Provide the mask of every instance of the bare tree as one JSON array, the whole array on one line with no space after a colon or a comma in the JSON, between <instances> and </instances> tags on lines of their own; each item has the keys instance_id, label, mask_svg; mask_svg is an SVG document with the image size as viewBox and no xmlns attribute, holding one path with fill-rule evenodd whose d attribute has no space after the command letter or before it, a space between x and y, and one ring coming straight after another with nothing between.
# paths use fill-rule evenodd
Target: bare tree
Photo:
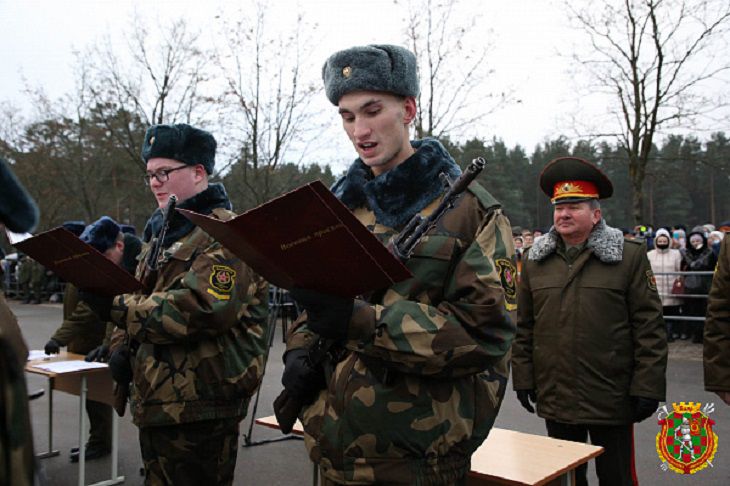
<instances>
[{"instance_id":1,"label":"bare tree","mask_svg":"<svg viewBox=\"0 0 730 486\"><path fill-rule=\"evenodd\" d=\"M145 127L153 124L170 123L191 123L200 124L208 114L207 110L212 106L211 97L201 94L201 88L207 79L204 73L206 56L199 46L199 32L190 29L182 18L165 24L153 36L142 18L135 16L130 22L130 32L126 38L127 50L120 53L119 47L108 37L80 56L79 64L88 66L93 77L88 86L91 101L101 117L108 122L108 129L120 145L125 148L130 158L144 168L139 156ZM118 120L120 113L127 116L126 126L111 123Z\"/></svg>"},{"instance_id":2,"label":"bare tree","mask_svg":"<svg viewBox=\"0 0 730 486\"><path fill-rule=\"evenodd\" d=\"M215 59L226 85L224 94L219 98L221 109L221 125L229 141L238 141L238 149L232 153L229 165L236 184L229 185L232 197L248 206L259 204L278 194L273 180L276 170L284 161L289 149L296 143L305 144L310 133L317 129L316 114L311 111L311 101L321 88L302 74L301 68L305 65L305 53L311 50L312 39L303 35L309 28L301 14L297 14L289 28L282 28L283 19L277 18L277 33L272 34L267 29L271 14L263 3L251 2L249 6L235 16L221 19L221 37L225 40L217 50Z\"/></svg>"},{"instance_id":3,"label":"bare tree","mask_svg":"<svg viewBox=\"0 0 730 486\"><path fill-rule=\"evenodd\" d=\"M610 111L616 118L617 130L595 135L614 136L627 155L632 189L632 216L636 224L643 218L643 186L656 133L664 126L694 125L698 118L717 110L724 102L710 96L709 83L722 78L730 68L727 56L728 31L730 16L730 4L725 0L610 0L599 4L568 1L567 5L577 24L590 40L591 51L587 54L575 54L575 61L588 72L598 88L606 90L617 99Z\"/></svg>"},{"instance_id":4,"label":"bare tree","mask_svg":"<svg viewBox=\"0 0 730 486\"><path fill-rule=\"evenodd\" d=\"M474 9L467 11L461 0L401 0L395 2L404 5L407 14L405 37L407 44L417 57L421 91L418 97L418 110L414 124L417 138L428 137L458 136L469 126L478 122L502 106L511 98L511 93L492 93L485 89L486 81L493 72L486 62L493 46L485 29L478 22L478 16L474 16Z\"/></svg>"}]
</instances>

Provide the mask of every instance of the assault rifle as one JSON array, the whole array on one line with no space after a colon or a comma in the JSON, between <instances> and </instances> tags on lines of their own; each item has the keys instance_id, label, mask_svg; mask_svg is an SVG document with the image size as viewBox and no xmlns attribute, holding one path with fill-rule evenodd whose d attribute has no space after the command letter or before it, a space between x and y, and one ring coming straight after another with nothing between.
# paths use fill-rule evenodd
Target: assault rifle
<instances>
[{"instance_id":1,"label":"assault rifle","mask_svg":"<svg viewBox=\"0 0 730 486\"><path fill-rule=\"evenodd\" d=\"M424 218L418 214L414 215L404 229L390 240L388 247L391 252L403 262L409 259L414 249L428 231L434 227L438 222L454 205L456 201L469 185L479 175L486 165L485 159L477 156L454 182L443 172L438 175L448 189L438 207L428 216ZM302 398L291 394L285 388L274 401L274 412L282 432L286 434L290 433L302 408L307 404ZM309 349L309 364L314 368L324 365L332 356L332 348L335 341L319 338L313 342Z\"/></svg>"},{"instance_id":2,"label":"assault rifle","mask_svg":"<svg viewBox=\"0 0 730 486\"><path fill-rule=\"evenodd\" d=\"M140 279L146 292L151 292L156 283L159 266L159 256L174 213L177 200L176 195L171 195L164 210L162 225L158 233L151 241L151 247L146 259L142 276ZM130 391L130 382L124 383L119 383L115 382L113 389L114 399L113 407L120 417L124 415ZM128 375L132 377L131 366L131 359L133 359L139 346L139 343L131 339L128 333L124 333L124 338L122 343L117 346L111 345L115 352L125 352L124 348L128 348L129 359L128 363L129 367L129 371Z\"/></svg>"},{"instance_id":3,"label":"assault rifle","mask_svg":"<svg viewBox=\"0 0 730 486\"><path fill-rule=\"evenodd\" d=\"M157 277L157 273L159 266L159 256L175 210L177 199L176 195L170 195L164 211L162 224L158 234L152 241L152 245L145 262L144 272L141 281L144 285L147 291L151 291L154 287Z\"/></svg>"}]
</instances>

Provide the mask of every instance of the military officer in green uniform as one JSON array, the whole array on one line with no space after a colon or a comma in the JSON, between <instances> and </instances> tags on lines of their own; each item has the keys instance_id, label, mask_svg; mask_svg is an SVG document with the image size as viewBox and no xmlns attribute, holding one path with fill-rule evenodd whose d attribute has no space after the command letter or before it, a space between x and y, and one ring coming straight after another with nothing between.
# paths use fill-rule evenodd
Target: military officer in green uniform
<instances>
[{"instance_id":1,"label":"military officer in green uniform","mask_svg":"<svg viewBox=\"0 0 730 486\"><path fill-rule=\"evenodd\" d=\"M112 320L126 335L130 344L114 351L109 360L113 376L123 384L131 362L131 409L133 421L138 427L147 485L232 484L238 447L239 423L245 416L250 398L260 383L266 344L267 284L237 257L179 213L173 213L168 231L161 243L157 269L151 276L146 267L149 252L163 222L163 210L172 194L177 196L180 207L223 220L234 218L230 201L222 184L208 182L214 167L216 141L210 133L186 124L152 126L146 132L142 152L147 169L146 180L159 206L148 221L143 234L144 244L136 274L148 286L145 290L116 297L111 312Z\"/></svg>"},{"instance_id":2,"label":"military officer in green uniform","mask_svg":"<svg viewBox=\"0 0 730 486\"><path fill-rule=\"evenodd\" d=\"M610 197L613 191L612 183L599 169L583 159L567 157L550 161L540 175L540 186L554 204L554 226L528 249L524 257L518 293L518 326L513 352L513 385L524 408L531 412L536 401L538 415L546 420L548 435L555 438L585 442L589 436L592 443L604 447L604 453L596 458L597 474L601 485L627 485L635 483L633 448L633 423L642 421L654 413L660 401L665 400L667 349L661 303L643 242L625 239L621 231L608 226L602 217L599 199ZM586 484L586 468L585 464L577 469L577 484Z\"/></svg>"},{"instance_id":3,"label":"military officer in green uniform","mask_svg":"<svg viewBox=\"0 0 730 486\"><path fill-rule=\"evenodd\" d=\"M4 295L0 294L0 486L29 486L35 484L35 467L33 445L33 437L29 412L27 387L25 379L24 368L28 355L28 350L15 317L6 303ZM20 233L32 231L38 220L38 208L12 172L8 164L0 157L0 230L5 226L11 231Z\"/></svg>"},{"instance_id":4,"label":"military officer in green uniform","mask_svg":"<svg viewBox=\"0 0 730 486\"><path fill-rule=\"evenodd\" d=\"M77 288L71 284L67 284L63 302L63 321L44 347L46 354L57 354L65 345L70 353L86 354L103 344L107 331L107 323L98 316L87 303L80 300ZM113 219L105 216L83 229L79 236L81 240L91 245L116 264L124 267L131 273L135 272L136 258L141 248L141 243L135 235L122 234L120 227ZM87 399L85 404L90 426L89 438L85 448L85 460L92 460L108 455L111 449L112 407L106 404ZM78 462L79 449L74 447L71 451L71 462Z\"/></svg>"},{"instance_id":5,"label":"military officer in green uniform","mask_svg":"<svg viewBox=\"0 0 730 486\"><path fill-rule=\"evenodd\" d=\"M514 253L510 224L497 201L479 184L474 182L416 248L406 264L414 277L358 299L344 299L305 288L291 291L306 313L288 339L283 383L287 390L312 403L301 413L309 456L319 467L326 484L450 485L464 483L473 451L485 440L497 416L508 378L510 348L514 332L513 312L515 308ZM324 63L323 76L327 97L338 109L345 130L358 156L332 191L384 244L416 214L429 215L438 205L445 191L439 173L455 178L461 170L437 139L409 140L409 127L416 114L416 98L419 91L415 55L402 47L389 45L373 45L336 52ZM324 373L307 359L310 346L321 338L334 341Z\"/></svg>"},{"instance_id":6,"label":"military officer in green uniform","mask_svg":"<svg viewBox=\"0 0 730 486\"><path fill-rule=\"evenodd\" d=\"M704 329L703 353L705 389L715 393L722 399L725 404L730 405L730 244L727 238L723 238L722 244L708 300L707 320Z\"/></svg>"}]
</instances>

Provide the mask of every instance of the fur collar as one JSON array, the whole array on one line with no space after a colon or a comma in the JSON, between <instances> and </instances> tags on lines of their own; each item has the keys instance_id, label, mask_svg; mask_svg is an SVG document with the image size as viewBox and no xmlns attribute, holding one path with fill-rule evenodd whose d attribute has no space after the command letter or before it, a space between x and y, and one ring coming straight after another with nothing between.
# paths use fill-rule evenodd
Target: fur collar
<instances>
[{"instance_id":1,"label":"fur collar","mask_svg":"<svg viewBox=\"0 0 730 486\"><path fill-rule=\"evenodd\" d=\"M461 174L461 170L440 142L434 139L424 139L419 141L411 141L411 145L417 152L393 169L377 177L373 176L372 171L359 158L354 161L345 175L332 186L333 193L351 210L365 206L369 207L375 214L377 222L391 228L399 228L406 224L414 215L423 209L445 190L438 173L445 172L450 178L455 179Z\"/></svg>"},{"instance_id":2,"label":"fur collar","mask_svg":"<svg viewBox=\"0 0 730 486\"><path fill-rule=\"evenodd\" d=\"M585 247L592 249L597 258L604 263L617 263L622 260L624 239L623 234L619 229L613 228L607 225L603 219L593 228ZM532 261L541 261L556 251L560 237L553 226L549 232L536 240L530 249L528 258Z\"/></svg>"},{"instance_id":3,"label":"fur collar","mask_svg":"<svg viewBox=\"0 0 730 486\"><path fill-rule=\"evenodd\" d=\"M224 208L230 210L232 207L224 187L221 183L210 183L207 189L183 201L177 205L178 208L187 209L206 215L210 214L215 208ZM172 219L162 247L166 248L183 237L191 232L196 227L193 223L179 213L175 212ZM143 241L148 242L159 233L163 222L163 215L162 210L158 207L146 224L143 235Z\"/></svg>"}]
</instances>

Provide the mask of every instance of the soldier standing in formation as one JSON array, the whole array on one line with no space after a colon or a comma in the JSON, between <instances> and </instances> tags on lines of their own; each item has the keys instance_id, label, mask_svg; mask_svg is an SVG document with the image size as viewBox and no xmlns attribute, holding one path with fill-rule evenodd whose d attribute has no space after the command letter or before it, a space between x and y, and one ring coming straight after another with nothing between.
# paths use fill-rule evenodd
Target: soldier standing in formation
<instances>
[{"instance_id":1,"label":"soldier standing in formation","mask_svg":"<svg viewBox=\"0 0 730 486\"><path fill-rule=\"evenodd\" d=\"M28 403L28 395L24 372L28 351L15 317L6 303L4 295L0 294L0 486L29 486L34 484L35 470L33 440ZM20 233L32 231L38 220L38 209L33 201L13 174L9 166L4 160L0 159L0 231L4 225L11 231Z\"/></svg>"},{"instance_id":2,"label":"soldier standing in formation","mask_svg":"<svg viewBox=\"0 0 730 486\"><path fill-rule=\"evenodd\" d=\"M69 352L85 355L103 344L107 331L107 323L99 318L87 303L80 300L77 288L71 284L67 284L64 294L63 309L63 322L44 347L46 354L58 354L61 347L67 346ZM80 239L91 245L116 264L125 267L130 273L134 273L134 264L141 248L141 242L134 235L122 235L119 225L112 219L105 216L82 230ZM87 399L85 404L90 426L89 438L85 448L85 460L92 460L108 455L111 450L112 409L110 405ZM77 462L79 458L79 447L74 447L71 451L71 462ZM68 229L70 225L64 225Z\"/></svg>"},{"instance_id":3,"label":"soldier standing in formation","mask_svg":"<svg viewBox=\"0 0 730 486\"><path fill-rule=\"evenodd\" d=\"M726 404L730 406L730 244L727 237L723 239L716 269L713 278L708 300L707 318L704 329L703 359L704 363L704 385L706 390L716 393Z\"/></svg>"},{"instance_id":4,"label":"soldier standing in formation","mask_svg":"<svg viewBox=\"0 0 730 486\"><path fill-rule=\"evenodd\" d=\"M509 351L514 332L513 313L515 302L513 247L509 222L497 202L479 183L473 183L415 250L407 265L415 277L361 299L345 299L307 289L293 289L293 295L307 314L288 338L283 383L288 391L312 402L301 414L309 456L320 468L325 484L462 485L470 468L470 455L487 437L496 417L508 379ZM335 194L384 244L416 214L428 215L439 205L444 189L438 173L459 176L460 169L442 145L434 139L409 141L409 126L415 117L418 86L415 55L403 48L390 45L373 45L336 52L324 63L323 75L327 98L338 107L343 126L359 156L332 189ZM308 348L318 337L334 340L332 371L326 376L307 359Z\"/></svg>"},{"instance_id":5,"label":"soldier standing in formation","mask_svg":"<svg viewBox=\"0 0 730 486\"><path fill-rule=\"evenodd\" d=\"M201 229L196 227L179 213L173 215L159 255L159 268L150 276L145 267L153 238L158 235L169 195L177 195L179 207L226 220L232 218L231 204L222 184L207 182L214 166L216 143L211 133L183 124L151 126L145 135L142 156L147 165L146 180L159 206L147 223L143 239L145 243L136 274L139 279L149 282L147 290L119 296L114 300L111 316L114 323L125 332L130 344L114 350L109 362L115 380L120 383L131 379L131 410L134 422L138 427L147 485L232 484L238 447L239 423L246 414L249 399L258 386L263 372L263 357L266 344L267 284L240 260ZM100 315L106 313L97 305Z\"/></svg>"},{"instance_id":6,"label":"soldier standing in formation","mask_svg":"<svg viewBox=\"0 0 730 486\"><path fill-rule=\"evenodd\" d=\"M667 349L661 302L643 243L625 239L621 231L608 226L602 218L599 199L611 196L614 187L605 175L585 160L568 157L551 161L540 175L540 186L554 204L554 227L527 250L523 263L518 295L518 323L513 355L513 384L522 405L532 414L535 401L538 415L545 419L549 437L585 442L590 434L591 443L604 447L604 453L596 458L597 475L601 484L614 486L634 484L633 423L644 420L655 412L659 401L665 400ZM586 484L587 465L577 468L577 484Z\"/></svg>"},{"instance_id":7,"label":"soldier standing in formation","mask_svg":"<svg viewBox=\"0 0 730 486\"><path fill-rule=\"evenodd\" d=\"M33 261L28 255L22 255L19 259L17 269L17 282L19 293L19 297L25 304L29 304L31 301L31 284Z\"/></svg>"}]
</instances>

